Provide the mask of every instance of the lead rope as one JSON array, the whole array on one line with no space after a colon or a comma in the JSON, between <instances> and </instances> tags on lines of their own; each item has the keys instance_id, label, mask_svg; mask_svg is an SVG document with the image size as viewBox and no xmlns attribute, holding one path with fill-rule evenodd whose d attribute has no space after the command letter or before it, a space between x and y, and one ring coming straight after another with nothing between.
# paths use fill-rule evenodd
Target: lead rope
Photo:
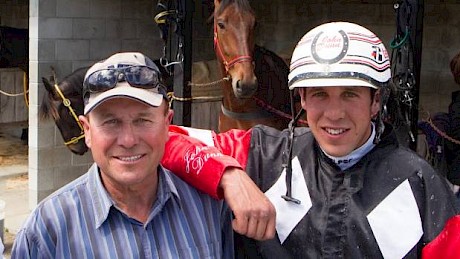
<instances>
[{"instance_id":1,"label":"lead rope","mask_svg":"<svg viewBox=\"0 0 460 259\"><path fill-rule=\"evenodd\" d=\"M427 118L421 120L427 122L433 129L435 131L443 138L457 145L460 145L460 140L458 140L450 136L446 133L438 128L434 123L429 112L425 112L427 113Z\"/></svg>"}]
</instances>

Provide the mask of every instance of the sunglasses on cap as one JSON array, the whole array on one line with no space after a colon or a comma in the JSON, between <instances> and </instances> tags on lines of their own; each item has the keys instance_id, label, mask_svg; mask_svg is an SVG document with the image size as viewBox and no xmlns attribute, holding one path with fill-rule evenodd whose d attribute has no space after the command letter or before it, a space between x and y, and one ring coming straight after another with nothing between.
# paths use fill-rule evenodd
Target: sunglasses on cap
<instances>
[{"instance_id":1,"label":"sunglasses on cap","mask_svg":"<svg viewBox=\"0 0 460 259\"><path fill-rule=\"evenodd\" d=\"M127 66L129 67L115 68L111 68L98 70L92 73L86 77L83 83L84 89L84 94L91 93L103 92L114 88L118 82L126 81L130 86L138 88L147 89L152 89L157 87L160 85L159 72L155 69L151 67L145 66Z\"/></svg>"}]
</instances>

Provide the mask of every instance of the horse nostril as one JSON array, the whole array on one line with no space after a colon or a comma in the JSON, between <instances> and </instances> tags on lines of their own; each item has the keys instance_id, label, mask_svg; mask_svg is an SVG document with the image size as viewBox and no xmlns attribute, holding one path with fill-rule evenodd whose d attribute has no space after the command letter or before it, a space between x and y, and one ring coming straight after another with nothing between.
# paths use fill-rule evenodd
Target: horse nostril
<instances>
[{"instance_id":1,"label":"horse nostril","mask_svg":"<svg viewBox=\"0 0 460 259\"><path fill-rule=\"evenodd\" d=\"M246 98L248 94L247 92L247 88L245 84L240 80L238 80L237 82L236 80L235 86L234 93L237 97L238 98Z\"/></svg>"},{"instance_id":2,"label":"horse nostril","mask_svg":"<svg viewBox=\"0 0 460 259\"><path fill-rule=\"evenodd\" d=\"M241 80L238 80L236 83L236 88L240 93L242 91L242 87Z\"/></svg>"}]
</instances>

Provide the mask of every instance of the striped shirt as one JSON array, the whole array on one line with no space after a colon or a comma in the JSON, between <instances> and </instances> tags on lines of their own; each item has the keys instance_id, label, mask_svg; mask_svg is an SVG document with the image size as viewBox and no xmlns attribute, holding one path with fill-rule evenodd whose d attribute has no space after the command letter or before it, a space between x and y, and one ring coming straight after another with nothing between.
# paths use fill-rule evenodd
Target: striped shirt
<instances>
[{"instance_id":1,"label":"striped shirt","mask_svg":"<svg viewBox=\"0 0 460 259\"><path fill-rule=\"evenodd\" d=\"M230 209L221 201L215 200L209 196L201 193L178 178L159 165L159 180L157 198L145 224L129 217L118 209L102 184L96 164L94 164L86 174L70 183L43 200L31 214L17 235L13 247L12 258L154 258L233 258L233 232L231 226Z\"/></svg>"},{"instance_id":2,"label":"striped shirt","mask_svg":"<svg viewBox=\"0 0 460 259\"><path fill-rule=\"evenodd\" d=\"M3 242L1 236L0 238L0 258L3 258L4 247Z\"/></svg>"}]
</instances>

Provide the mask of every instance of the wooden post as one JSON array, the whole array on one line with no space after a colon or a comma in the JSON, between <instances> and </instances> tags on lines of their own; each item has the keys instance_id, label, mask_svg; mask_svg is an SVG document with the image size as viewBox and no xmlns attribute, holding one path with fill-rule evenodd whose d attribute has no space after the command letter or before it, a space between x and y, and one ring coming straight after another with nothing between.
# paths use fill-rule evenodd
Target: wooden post
<instances>
[{"instance_id":1,"label":"wooden post","mask_svg":"<svg viewBox=\"0 0 460 259\"><path fill-rule=\"evenodd\" d=\"M411 116L413 119L411 122L411 130L417 138L418 126L419 95L420 89L420 81L422 53L423 29L424 5L424 0L416 0L416 11L414 18L414 28L413 32L411 36L414 43L414 65L415 79L416 83L414 89L414 104L412 107ZM410 142L410 148L415 151L417 147L417 141Z\"/></svg>"},{"instance_id":2,"label":"wooden post","mask_svg":"<svg viewBox=\"0 0 460 259\"><path fill-rule=\"evenodd\" d=\"M180 32L183 34L177 38L182 46L178 46L178 44L174 44L177 48L182 48L183 63L174 65L174 76L173 83L174 95L179 98L187 99L191 99L191 88L188 84L191 80L192 50L192 21L194 10L194 1L190 0L178 0L182 6L182 12L179 26L181 27ZM174 101L173 104L174 113L173 123L177 125L191 126L191 100L189 101ZM178 53L175 51L171 53Z\"/></svg>"}]
</instances>

